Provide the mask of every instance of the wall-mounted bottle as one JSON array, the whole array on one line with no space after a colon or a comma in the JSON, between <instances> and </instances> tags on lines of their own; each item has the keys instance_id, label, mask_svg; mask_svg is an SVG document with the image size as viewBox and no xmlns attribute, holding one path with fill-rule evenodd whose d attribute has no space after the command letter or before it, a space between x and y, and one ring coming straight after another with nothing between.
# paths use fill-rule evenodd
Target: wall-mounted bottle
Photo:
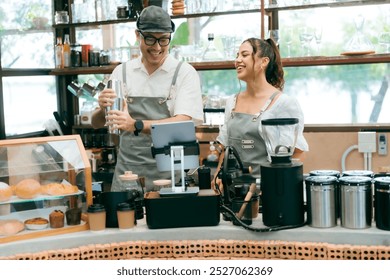
<instances>
[{"instance_id":1,"label":"wall-mounted bottle","mask_svg":"<svg viewBox=\"0 0 390 280\"><path fill-rule=\"evenodd\" d=\"M57 37L57 42L55 46L55 67L58 68L64 68L64 59L63 48L62 39L61 37Z\"/></svg>"}]
</instances>

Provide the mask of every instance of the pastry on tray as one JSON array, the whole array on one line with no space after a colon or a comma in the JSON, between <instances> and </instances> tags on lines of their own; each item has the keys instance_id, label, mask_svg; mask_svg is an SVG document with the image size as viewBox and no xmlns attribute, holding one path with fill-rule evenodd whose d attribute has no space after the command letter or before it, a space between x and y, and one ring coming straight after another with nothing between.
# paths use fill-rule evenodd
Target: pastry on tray
<instances>
[{"instance_id":1,"label":"pastry on tray","mask_svg":"<svg viewBox=\"0 0 390 280\"><path fill-rule=\"evenodd\" d=\"M50 184L43 185L42 188L42 193L45 194L54 196L59 195L63 195L77 193L78 191L78 187L74 185L71 185L59 183L48 183Z\"/></svg>"},{"instance_id":2,"label":"pastry on tray","mask_svg":"<svg viewBox=\"0 0 390 280\"><path fill-rule=\"evenodd\" d=\"M41 194L41 185L37 180L33 179L23 179L23 180L16 184L14 189L15 193L16 196L23 199L30 199L35 197Z\"/></svg>"},{"instance_id":3,"label":"pastry on tray","mask_svg":"<svg viewBox=\"0 0 390 280\"><path fill-rule=\"evenodd\" d=\"M4 235L5 236L15 235L16 234L24 230L25 228L24 224L20 221L15 219L11 219L7 220L0 220L0 236Z\"/></svg>"},{"instance_id":4,"label":"pastry on tray","mask_svg":"<svg viewBox=\"0 0 390 280\"><path fill-rule=\"evenodd\" d=\"M64 227L64 223L65 217L64 212L60 210L53 210L49 215L49 220L51 229L52 228L60 228Z\"/></svg>"},{"instance_id":5,"label":"pastry on tray","mask_svg":"<svg viewBox=\"0 0 390 280\"><path fill-rule=\"evenodd\" d=\"M48 227L49 222L47 219L40 217L35 217L37 218L32 218L25 221L24 224L27 229L33 230L37 230L44 229Z\"/></svg>"},{"instance_id":6,"label":"pastry on tray","mask_svg":"<svg viewBox=\"0 0 390 280\"><path fill-rule=\"evenodd\" d=\"M7 184L3 182L0 182L0 202L8 201L11 197L12 197L13 193L12 187Z\"/></svg>"}]
</instances>

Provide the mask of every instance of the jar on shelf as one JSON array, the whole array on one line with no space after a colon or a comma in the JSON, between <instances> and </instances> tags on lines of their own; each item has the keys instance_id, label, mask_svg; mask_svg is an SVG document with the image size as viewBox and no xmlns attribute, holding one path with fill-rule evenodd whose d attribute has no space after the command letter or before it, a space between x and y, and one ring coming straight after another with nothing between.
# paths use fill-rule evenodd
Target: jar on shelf
<instances>
[{"instance_id":1,"label":"jar on shelf","mask_svg":"<svg viewBox=\"0 0 390 280\"><path fill-rule=\"evenodd\" d=\"M71 63L71 67L81 67L81 45L79 44L73 44L69 47L71 48L70 59Z\"/></svg>"},{"instance_id":2,"label":"jar on shelf","mask_svg":"<svg viewBox=\"0 0 390 280\"><path fill-rule=\"evenodd\" d=\"M69 16L67 11L56 11L55 14L55 24L68 24L69 22Z\"/></svg>"}]
</instances>

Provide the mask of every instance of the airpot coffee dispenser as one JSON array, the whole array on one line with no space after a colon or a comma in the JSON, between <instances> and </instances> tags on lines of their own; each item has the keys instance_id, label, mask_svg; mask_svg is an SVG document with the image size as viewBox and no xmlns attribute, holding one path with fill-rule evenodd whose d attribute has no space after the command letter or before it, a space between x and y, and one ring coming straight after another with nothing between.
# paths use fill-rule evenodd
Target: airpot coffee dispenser
<instances>
[{"instance_id":1,"label":"airpot coffee dispenser","mask_svg":"<svg viewBox=\"0 0 390 280\"><path fill-rule=\"evenodd\" d=\"M303 164L300 162L292 161L292 157L295 148L298 132L298 119L294 118L281 118L279 119L268 119L262 120L262 127L263 135L270 162L262 163L260 171L261 177L262 216L264 225L269 226L298 226L304 223L303 183Z\"/></svg>"}]
</instances>

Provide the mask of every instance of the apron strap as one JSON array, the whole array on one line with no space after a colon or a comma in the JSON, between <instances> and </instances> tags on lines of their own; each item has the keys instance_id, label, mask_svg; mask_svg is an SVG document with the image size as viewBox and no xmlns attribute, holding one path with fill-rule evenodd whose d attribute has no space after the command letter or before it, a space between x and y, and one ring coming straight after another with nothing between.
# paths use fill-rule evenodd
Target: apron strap
<instances>
[{"instance_id":1,"label":"apron strap","mask_svg":"<svg viewBox=\"0 0 390 280\"><path fill-rule=\"evenodd\" d=\"M172 80L171 87L176 85L176 81L177 79L178 73L183 63L183 61L180 61L175 70L175 72Z\"/></svg>"},{"instance_id":2,"label":"apron strap","mask_svg":"<svg viewBox=\"0 0 390 280\"><path fill-rule=\"evenodd\" d=\"M164 103L168 100L172 99L172 94L175 93L176 89L176 83L179 71L183 63L183 61L180 61L175 70L174 75L172 79L172 80L168 96L164 99L159 101L160 104Z\"/></svg>"},{"instance_id":3,"label":"apron strap","mask_svg":"<svg viewBox=\"0 0 390 280\"><path fill-rule=\"evenodd\" d=\"M123 63L122 66L122 77L123 83L127 84L126 83L126 65L125 64L127 63Z\"/></svg>"},{"instance_id":4,"label":"apron strap","mask_svg":"<svg viewBox=\"0 0 390 280\"><path fill-rule=\"evenodd\" d=\"M125 61L122 65L122 82L125 95L125 99L126 98L128 94L127 89L127 82L126 84L127 79L126 70L127 72L126 67L126 63Z\"/></svg>"},{"instance_id":5,"label":"apron strap","mask_svg":"<svg viewBox=\"0 0 390 280\"><path fill-rule=\"evenodd\" d=\"M262 108L261 108L260 112L256 114L253 118L254 122L259 116L261 116L264 111L266 111L274 99L274 98L281 92L278 91L274 92L266 102Z\"/></svg>"}]
</instances>

